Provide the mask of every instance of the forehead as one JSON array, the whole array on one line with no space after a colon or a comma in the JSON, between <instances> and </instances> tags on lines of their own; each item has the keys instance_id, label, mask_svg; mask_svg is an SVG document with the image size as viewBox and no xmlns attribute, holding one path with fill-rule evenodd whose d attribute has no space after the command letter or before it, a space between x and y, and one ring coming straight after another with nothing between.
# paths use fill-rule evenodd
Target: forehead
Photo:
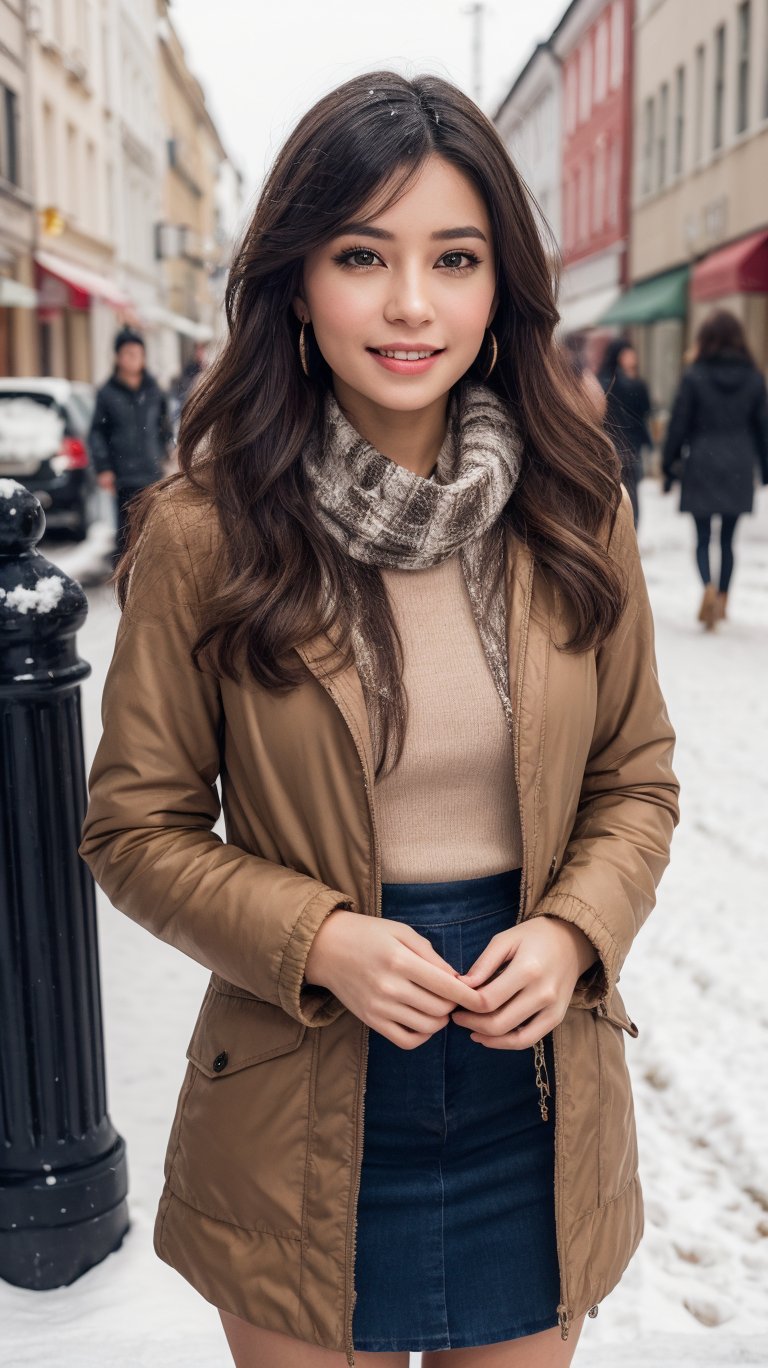
<instances>
[{"instance_id":1,"label":"forehead","mask_svg":"<svg viewBox=\"0 0 768 1368\"><path fill-rule=\"evenodd\" d=\"M368 221L399 236L423 233L427 235L435 230L471 224L481 229L490 242L490 221L484 198L469 177L457 167L437 156L431 156L392 204L387 204L392 192L403 176L384 183L355 215L355 219Z\"/></svg>"}]
</instances>

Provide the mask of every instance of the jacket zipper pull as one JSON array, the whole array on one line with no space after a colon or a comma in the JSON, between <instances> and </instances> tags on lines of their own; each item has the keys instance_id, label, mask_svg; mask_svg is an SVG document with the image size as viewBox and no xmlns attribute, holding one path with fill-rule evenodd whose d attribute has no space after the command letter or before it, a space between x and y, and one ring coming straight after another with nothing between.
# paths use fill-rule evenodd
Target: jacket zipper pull
<instances>
[{"instance_id":1,"label":"jacket zipper pull","mask_svg":"<svg viewBox=\"0 0 768 1368\"><path fill-rule=\"evenodd\" d=\"M561 1338L565 1341L568 1337L570 1323L572 1319L572 1313L561 1303L557 1308L557 1312L558 1320L561 1332Z\"/></svg>"},{"instance_id":2,"label":"jacket zipper pull","mask_svg":"<svg viewBox=\"0 0 768 1368\"><path fill-rule=\"evenodd\" d=\"M539 1041L534 1046L534 1059L536 1083L540 1093L539 1104L542 1120L547 1121L549 1115L546 1098L551 1096L543 1041Z\"/></svg>"}]
</instances>

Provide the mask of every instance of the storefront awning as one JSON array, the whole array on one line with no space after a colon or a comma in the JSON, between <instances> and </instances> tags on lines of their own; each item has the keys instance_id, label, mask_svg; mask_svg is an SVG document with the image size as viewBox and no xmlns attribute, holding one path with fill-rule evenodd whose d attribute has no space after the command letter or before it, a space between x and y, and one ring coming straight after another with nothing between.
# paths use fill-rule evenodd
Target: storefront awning
<instances>
[{"instance_id":1,"label":"storefront awning","mask_svg":"<svg viewBox=\"0 0 768 1368\"><path fill-rule=\"evenodd\" d=\"M569 298L565 297L559 301L558 306L561 318L558 331L564 333L574 332L588 329L597 325L600 317L618 296L618 289L613 285L600 290L596 290Z\"/></svg>"},{"instance_id":2,"label":"storefront awning","mask_svg":"<svg viewBox=\"0 0 768 1368\"><path fill-rule=\"evenodd\" d=\"M631 324L648 324L667 319L684 319L687 311L688 284L690 269L685 266L634 285L619 298L600 319L601 325L607 326Z\"/></svg>"},{"instance_id":3,"label":"storefront awning","mask_svg":"<svg viewBox=\"0 0 768 1368\"><path fill-rule=\"evenodd\" d=\"M214 335L211 327L158 306L149 305L142 308L140 312L147 322L163 325L182 335L203 343L210 341Z\"/></svg>"},{"instance_id":4,"label":"storefront awning","mask_svg":"<svg viewBox=\"0 0 768 1368\"><path fill-rule=\"evenodd\" d=\"M129 297L109 278L80 265L45 251L40 251L35 254L35 260L44 271L64 282L81 296L98 298L116 308L124 308L131 303ZM84 307L88 299L74 300L75 306Z\"/></svg>"},{"instance_id":5,"label":"storefront awning","mask_svg":"<svg viewBox=\"0 0 768 1368\"><path fill-rule=\"evenodd\" d=\"M33 309L37 307L38 297L37 291L25 284L6 277L0 277L0 307Z\"/></svg>"},{"instance_id":6,"label":"storefront awning","mask_svg":"<svg viewBox=\"0 0 768 1368\"><path fill-rule=\"evenodd\" d=\"M752 234L710 254L693 268L691 286L691 298L697 301L714 299L737 293L768 293L768 230Z\"/></svg>"}]
</instances>

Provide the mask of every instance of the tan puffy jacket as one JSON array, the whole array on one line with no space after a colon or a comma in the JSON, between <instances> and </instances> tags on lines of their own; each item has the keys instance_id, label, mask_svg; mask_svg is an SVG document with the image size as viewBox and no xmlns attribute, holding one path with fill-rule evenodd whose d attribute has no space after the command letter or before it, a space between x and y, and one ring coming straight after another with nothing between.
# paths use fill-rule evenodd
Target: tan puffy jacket
<instances>
[{"instance_id":1,"label":"tan puffy jacket","mask_svg":"<svg viewBox=\"0 0 768 1368\"><path fill-rule=\"evenodd\" d=\"M373 755L360 681L354 666L332 679L318 661L330 642L318 639L299 651L307 668L305 682L287 695L194 669L189 656L219 532L214 510L183 481L160 493L144 534L103 695L104 733L94 762L81 853L115 907L213 971L187 1051L188 1065L171 1133L155 1230L155 1251L212 1303L253 1323L354 1357L352 1338L356 1223L369 1028L327 990L303 982L307 953L324 918L340 903L364 915L380 915L380 868L373 807ZM617 629L599 650L574 655L556 648L565 633L557 603L522 544L508 540L508 636L524 855L521 916L554 915L575 923L592 940L600 959L579 981L563 1021L554 1031L555 1103L545 1124L555 1124L555 1206L561 1286L558 1314L564 1338L572 1319L598 1304L617 1283L643 1235L643 1212L633 1107L624 1040L637 1034L616 987L624 958L653 905L678 815L677 785L671 765L674 738L656 675L652 621L626 494L609 544L629 579L629 604ZM211 830L219 814L219 775L227 833L225 843ZM531 1051L531 1088L538 1085Z\"/></svg>"}]
</instances>

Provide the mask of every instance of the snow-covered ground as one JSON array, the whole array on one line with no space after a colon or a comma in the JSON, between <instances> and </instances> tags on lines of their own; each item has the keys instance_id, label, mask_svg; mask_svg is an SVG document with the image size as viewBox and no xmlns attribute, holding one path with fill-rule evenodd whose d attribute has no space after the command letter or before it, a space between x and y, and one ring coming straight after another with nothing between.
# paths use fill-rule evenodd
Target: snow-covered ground
<instances>
[{"instance_id":1,"label":"snow-covered ground","mask_svg":"<svg viewBox=\"0 0 768 1368\"><path fill-rule=\"evenodd\" d=\"M768 1011L764 965L768 962L766 826L768 822L768 491L759 496L757 516L744 520L738 531L730 622L706 635L694 620L700 594L693 563L691 525L676 513L676 496L662 498L654 482L642 486L641 546L656 617L660 674L679 738L677 757L683 813L657 907L638 939L622 975L622 993L641 1034L625 1042L635 1090L646 1213L646 1237L617 1290L601 1305L597 1320L588 1320L574 1361L578 1368L709 1368L768 1363ZM110 1112L128 1147L132 1227L121 1249L68 1289L36 1294L0 1284L0 1362L8 1368L224 1368L230 1361L215 1312L152 1253L151 1235L165 1144L184 1067L185 1048L207 978L205 971L147 935L101 900L99 909ZM87 747L91 756L100 730L98 702L118 617L110 589L92 588L90 617L80 636L80 653L94 665L83 692ZM89 544L43 548L57 565L87 581L105 555L99 531Z\"/></svg>"}]
</instances>

